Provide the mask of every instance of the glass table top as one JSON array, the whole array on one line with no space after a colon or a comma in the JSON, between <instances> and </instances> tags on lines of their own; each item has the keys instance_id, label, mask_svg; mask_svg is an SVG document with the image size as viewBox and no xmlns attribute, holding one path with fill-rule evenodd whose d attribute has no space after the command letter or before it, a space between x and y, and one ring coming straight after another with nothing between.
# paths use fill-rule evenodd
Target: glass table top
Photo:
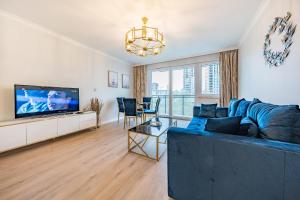
<instances>
[{"instance_id":1,"label":"glass table top","mask_svg":"<svg viewBox=\"0 0 300 200\"><path fill-rule=\"evenodd\" d=\"M159 137L161 135L171 127L175 125L177 121L175 120L177 119L157 117L159 118L153 118L139 125L128 130L128 131L133 132L139 133L151 136ZM162 123L158 126L153 126L150 124L154 122L158 122Z\"/></svg>"}]
</instances>

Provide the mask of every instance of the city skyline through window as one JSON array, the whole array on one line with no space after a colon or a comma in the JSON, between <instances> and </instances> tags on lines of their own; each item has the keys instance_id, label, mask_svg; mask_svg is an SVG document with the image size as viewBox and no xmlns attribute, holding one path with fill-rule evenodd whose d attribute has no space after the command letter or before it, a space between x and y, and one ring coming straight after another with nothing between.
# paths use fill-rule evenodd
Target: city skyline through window
<instances>
[{"instance_id":1,"label":"city skyline through window","mask_svg":"<svg viewBox=\"0 0 300 200\"><path fill-rule=\"evenodd\" d=\"M212 64L206 64L201 67L201 75L202 87L201 94L204 95L218 95L219 93L219 64L215 63L210 63Z\"/></svg>"},{"instance_id":2,"label":"city skyline through window","mask_svg":"<svg viewBox=\"0 0 300 200\"><path fill-rule=\"evenodd\" d=\"M152 74L152 85L151 87L152 91L152 95L165 95L169 93L169 71L153 71Z\"/></svg>"}]
</instances>

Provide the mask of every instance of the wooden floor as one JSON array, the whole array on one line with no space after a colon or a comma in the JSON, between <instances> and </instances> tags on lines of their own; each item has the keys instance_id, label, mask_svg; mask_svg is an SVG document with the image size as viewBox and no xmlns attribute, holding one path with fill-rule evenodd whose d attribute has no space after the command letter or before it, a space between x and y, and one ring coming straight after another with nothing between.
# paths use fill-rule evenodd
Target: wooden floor
<instances>
[{"instance_id":1,"label":"wooden floor","mask_svg":"<svg viewBox=\"0 0 300 200\"><path fill-rule=\"evenodd\" d=\"M167 195L167 154L165 153L159 162L154 161L138 155L127 152L127 131L122 128L122 124L112 123L104 126L96 130L87 131L61 138L24 149L0 155L0 200L12 199L41 200L54 199L83 200L87 199L114 200L162 200L169 199Z\"/></svg>"}]
</instances>

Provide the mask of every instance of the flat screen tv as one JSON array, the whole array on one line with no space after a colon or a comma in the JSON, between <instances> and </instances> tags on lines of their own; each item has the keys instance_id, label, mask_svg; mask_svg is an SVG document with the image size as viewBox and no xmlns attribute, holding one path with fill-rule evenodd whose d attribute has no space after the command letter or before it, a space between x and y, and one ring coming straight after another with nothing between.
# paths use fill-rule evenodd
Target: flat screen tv
<instances>
[{"instance_id":1,"label":"flat screen tv","mask_svg":"<svg viewBox=\"0 0 300 200\"><path fill-rule=\"evenodd\" d=\"M14 85L15 101L15 118L29 117L36 116L60 113L74 112L79 111L79 88L73 88L51 87L40 86L24 85Z\"/></svg>"}]
</instances>

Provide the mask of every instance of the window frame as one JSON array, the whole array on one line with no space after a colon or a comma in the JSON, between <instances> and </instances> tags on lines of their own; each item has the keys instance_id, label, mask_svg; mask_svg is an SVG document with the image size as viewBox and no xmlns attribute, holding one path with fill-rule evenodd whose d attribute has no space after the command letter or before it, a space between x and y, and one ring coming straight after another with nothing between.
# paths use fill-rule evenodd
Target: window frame
<instances>
[{"instance_id":1,"label":"window frame","mask_svg":"<svg viewBox=\"0 0 300 200\"><path fill-rule=\"evenodd\" d=\"M202 94L202 80L201 68L203 65L212 64L218 64L219 66L219 71L221 70L220 68L219 57L215 57L213 58L209 58L200 60L196 60L192 62L185 62L181 63L179 60L178 63L172 63L153 64L148 67L147 72L147 94L151 96L152 96L152 72L155 71L169 71L169 114L171 115L165 115L168 116L173 115L172 110L172 100L171 96L173 95L172 92L173 88L172 87L172 80L173 82L172 72L173 70L180 69L183 67L193 67L194 69L194 74L195 78L194 85L195 90L194 95L195 100L194 98L195 105L200 104L202 99L207 99L217 103L219 102L220 95L220 91L218 95L212 95ZM182 117L184 118L179 118L182 119L190 119L190 117ZM221 83L221 76L220 78L220 85Z\"/></svg>"}]
</instances>

